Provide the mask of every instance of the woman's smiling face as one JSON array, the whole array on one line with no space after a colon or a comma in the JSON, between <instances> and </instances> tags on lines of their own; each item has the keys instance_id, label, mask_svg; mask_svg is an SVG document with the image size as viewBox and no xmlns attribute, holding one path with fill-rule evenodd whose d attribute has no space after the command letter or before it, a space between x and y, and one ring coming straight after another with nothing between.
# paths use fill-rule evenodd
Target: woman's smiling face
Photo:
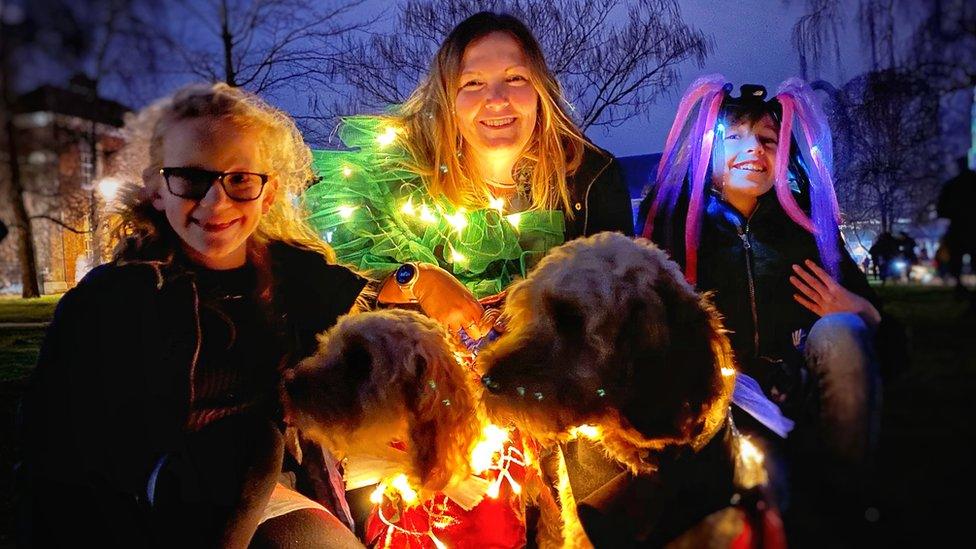
<instances>
[{"instance_id":1,"label":"woman's smiling face","mask_svg":"<svg viewBox=\"0 0 976 549\"><path fill-rule=\"evenodd\" d=\"M734 204L743 201L753 201L770 190L774 183L774 169L778 147L778 131L772 118L767 114L754 123L747 120L733 124L725 131L723 144L725 152L725 162L722 183L722 192L726 199Z\"/></svg>"},{"instance_id":2,"label":"woman's smiling face","mask_svg":"<svg viewBox=\"0 0 976 549\"><path fill-rule=\"evenodd\" d=\"M476 154L493 155L519 155L531 139L536 123L538 95L531 81L531 73L525 53L519 44L509 33L495 32L473 42L466 48L462 58L455 107L456 122L466 146Z\"/></svg>"}]
</instances>

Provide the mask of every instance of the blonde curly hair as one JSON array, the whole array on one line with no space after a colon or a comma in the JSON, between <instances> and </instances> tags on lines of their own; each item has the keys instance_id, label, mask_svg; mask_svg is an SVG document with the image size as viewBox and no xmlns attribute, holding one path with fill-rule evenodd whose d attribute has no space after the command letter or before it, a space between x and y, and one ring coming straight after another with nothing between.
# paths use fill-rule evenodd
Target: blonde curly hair
<instances>
[{"instance_id":1,"label":"blonde curly hair","mask_svg":"<svg viewBox=\"0 0 976 549\"><path fill-rule=\"evenodd\" d=\"M314 178L311 168L311 152L294 122L285 112L273 107L254 94L222 83L212 84L191 84L152 104L127 122L129 142L120 163L130 171L129 183L122 189L116 210L119 220L115 232L119 242L114 254L115 260L130 257L146 246L175 236L163 213L156 210L152 204L153 197L163 183L161 174L163 142L167 131L180 121L202 118L210 118L230 121L241 129L260 135L261 154L266 158L277 183L277 188L271 207L262 217L248 244L249 256L260 255L269 241L280 241L321 253L330 263L335 261L335 253L306 223L307 214L297 198Z\"/></svg>"}]
</instances>

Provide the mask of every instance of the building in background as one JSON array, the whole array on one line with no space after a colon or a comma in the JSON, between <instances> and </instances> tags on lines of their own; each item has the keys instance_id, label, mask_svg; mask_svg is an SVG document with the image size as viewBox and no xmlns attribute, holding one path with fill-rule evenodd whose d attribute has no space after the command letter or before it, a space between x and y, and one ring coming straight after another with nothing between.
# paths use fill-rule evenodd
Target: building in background
<instances>
[{"instance_id":1,"label":"building in background","mask_svg":"<svg viewBox=\"0 0 976 549\"><path fill-rule=\"evenodd\" d=\"M97 97L93 81L83 76L75 76L66 88L44 85L19 97L14 106L14 122L18 146L18 162L25 194L25 203L32 226L39 281L42 293L62 292L72 287L93 266L107 259L108 234L105 217L105 193L111 196L112 183L99 185L101 175L111 166L113 157L124 145L121 128L127 108L119 103ZM12 236L0 243L0 293L19 293L20 269L16 247L18 239ZM0 217L13 232L19 230L13 221L12 206L5 200L0 209ZM5 146L0 148L0 180L7 184L9 167Z\"/></svg>"}]
</instances>

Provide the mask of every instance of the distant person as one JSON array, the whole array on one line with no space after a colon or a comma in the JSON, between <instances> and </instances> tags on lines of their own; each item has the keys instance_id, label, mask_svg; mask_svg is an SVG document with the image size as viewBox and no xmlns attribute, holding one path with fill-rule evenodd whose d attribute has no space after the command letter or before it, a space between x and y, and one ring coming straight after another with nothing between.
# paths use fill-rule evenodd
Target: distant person
<instances>
[{"instance_id":1,"label":"distant person","mask_svg":"<svg viewBox=\"0 0 976 549\"><path fill-rule=\"evenodd\" d=\"M889 231L885 231L879 234L869 250L870 255L875 268L876 275L883 285L892 274L891 264L898 254L899 248L898 240Z\"/></svg>"},{"instance_id":2,"label":"distant person","mask_svg":"<svg viewBox=\"0 0 976 549\"><path fill-rule=\"evenodd\" d=\"M910 280L912 269L918 262L918 256L916 252L917 245L917 241L913 238L905 231L900 231L897 239L898 243L898 254L904 261L906 265L901 275L906 282Z\"/></svg>"},{"instance_id":3,"label":"distant person","mask_svg":"<svg viewBox=\"0 0 976 549\"><path fill-rule=\"evenodd\" d=\"M976 255L976 219L971 210L972 206L976 201L976 173L969 168L966 156L958 159L958 175L946 182L940 194L937 205L937 212L940 217L948 219L950 224L944 236L945 245L948 249L949 255L948 271L955 278L957 295L965 296L969 293L962 282L963 257L968 254L971 259Z\"/></svg>"},{"instance_id":4,"label":"distant person","mask_svg":"<svg viewBox=\"0 0 976 549\"><path fill-rule=\"evenodd\" d=\"M866 274L864 275L870 276L872 265L870 255L865 255L861 262L861 270Z\"/></svg>"}]
</instances>

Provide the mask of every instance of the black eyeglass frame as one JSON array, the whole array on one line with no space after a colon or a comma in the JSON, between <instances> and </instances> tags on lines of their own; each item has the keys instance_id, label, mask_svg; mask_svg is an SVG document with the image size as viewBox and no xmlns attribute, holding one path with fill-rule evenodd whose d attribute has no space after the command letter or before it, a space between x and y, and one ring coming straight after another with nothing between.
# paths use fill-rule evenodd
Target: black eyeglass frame
<instances>
[{"instance_id":1,"label":"black eyeglass frame","mask_svg":"<svg viewBox=\"0 0 976 549\"><path fill-rule=\"evenodd\" d=\"M263 190L271 175L254 172L241 171L223 172L191 167L163 167L159 171L165 182L169 192L175 196L185 199L198 201L203 199L212 186L214 181L218 181L227 197L236 202L250 202L258 199L263 195ZM170 176L175 175L180 175L180 173L194 173L209 176L210 184L206 189L203 194L199 196L180 194L174 191L170 182ZM233 175L245 175L258 176L261 181L261 186L257 194L252 198L239 198L232 195L227 186L225 180L227 177Z\"/></svg>"}]
</instances>

